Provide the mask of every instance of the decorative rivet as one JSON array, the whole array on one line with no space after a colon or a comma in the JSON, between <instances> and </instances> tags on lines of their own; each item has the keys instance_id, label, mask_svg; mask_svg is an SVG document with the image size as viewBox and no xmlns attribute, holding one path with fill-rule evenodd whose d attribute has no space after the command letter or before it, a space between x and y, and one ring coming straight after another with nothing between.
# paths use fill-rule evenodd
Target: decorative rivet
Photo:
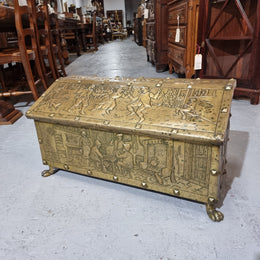
<instances>
[{"instance_id":1,"label":"decorative rivet","mask_svg":"<svg viewBox=\"0 0 260 260\"><path fill-rule=\"evenodd\" d=\"M214 169L212 169L211 172L212 175L214 176L218 174L218 172Z\"/></svg>"},{"instance_id":2,"label":"decorative rivet","mask_svg":"<svg viewBox=\"0 0 260 260\"><path fill-rule=\"evenodd\" d=\"M225 90L231 90L232 88L232 86L231 85L227 85L226 87L225 85Z\"/></svg>"},{"instance_id":3,"label":"decorative rivet","mask_svg":"<svg viewBox=\"0 0 260 260\"><path fill-rule=\"evenodd\" d=\"M40 96L43 97L47 95L44 93Z\"/></svg>"},{"instance_id":4,"label":"decorative rivet","mask_svg":"<svg viewBox=\"0 0 260 260\"><path fill-rule=\"evenodd\" d=\"M208 199L209 204L210 203L215 203L216 200L214 199L216 198L210 197Z\"/></svg>"},{"instance_id":5,"label":"decorative rivet","mask_svg":"<svg viewBox=\"0 0 260 260\"><path fill-rule=\"evenodd\" d=\"M64 164L64 169L67 170L69 169L69 166L66 164Z\"/></svg>"},{"instance_id":6,"label":"decorative rivet","mask_svg":"<svg viewBox=\"0 0 260 260\"><path fill-rule=\"evenodd\" d=\"M180 195L180 191L178 189L174 189L174 194L176 195Z\"/></svg>"},{"instance_id":7,"label":"decorative rivet","mask_svg":"<svg viewBox=\"0 0 260 260\"><path fill-rule=\"evenodd\" d=\"M47 163L47 161L45 160L43 160L43 164L46 165Z\"/></svg>"},{"instance_id":8,"label":"decorative rivet","mask_svg":"<svg viewBox=\"0 0 260 260\"><path fill-rule=\"evenodd\" d=\"M224 108L220 111L223 113L227 113L228 109L226 108Z\"/></svg>"},{"instance_id":9,"label":"decorative rivet","mask_svg":"<svg viewBox=\"0 0 260 260\"><path fill-rule=\"evenodd\" d=\"M104 81L102 81L101 84L104 85Z\"/></svg>"},{"instance_id":10,"label":"decorative rivet","mask_svg":"<svg viewBox=\"0 0 260 260\"><path fill-rule=\"evenodd\" d=\"M216 135L215 139L216 137L216 140L222 140L223 139L223 135Z\"/></svg>"},{"instance_id":11,"label":"decorative rivet","mask_svg":"<svg viewBox=\"0 0 260 260\"><path fill-rule=\"evenodd\" d=\"M169 77L165 78L168 80L171 78Z\"/></svg>"},{"instance_id":12,"label":"decorative rivet","mask_svg":"<svg viewBox=\"0 0 260 260\"><path fill-rule=\"evenodd\" d=\"M77 83L81 83L80 79L79 81L78 79Z\"/></svg>"},{"instance_id":13,"label":"decorative rivet","mask_svg":"<svg viewBox=\"0 0 260 260\"><path fill-rule=\"evenodd\" d=\"M105 125L109 125L110 123L110 121L108 120L106 120L102 123Z\"/></svg>"},{"instance_id":14,"label":"decorative rivet","mask_svg":"<svg viewBox=\"0 0 260 260\"><path fill-rule=\"evenodd\" d=\"M147 188L149 186L144 182L142 182L141 185L143 188Z\"/></svg>"},{"instance_id":15,"label":"decorative rivet","mask_svg":"<svg viewBox=\"0 0 260 260\"><path fill-rule=\"evenodd\" d=\"M29 109L26 113L26 114L30 114L31 112Z\"/></svg>"},{"instance_id":16,"label":"decorative rivet","mask_svg":"<svg viewBox=\"0 0 260 260\"><path fill-rule=\"evenodd\" d=\"M131 83L129 82L126 84L129 86L131 86Z\"/></svg>"},{"instance_id":17,"label":"decorative rivet","mask_svg":"<svg viewBox=\"0 0 260 260\"><path fill-rule=\"evenodd\" d=\"M81 134L83 137L87 135L86 131L84 129L81 133Z\"/></svg>"},{"instance_id":18,"label":"decorative rivet","mask_svg":"<svg viewBox=\"0 0 260 260\"><path fill-rule=\"evenodd\" d=\"M200 78L196 78L196 80L200 80Z\"/></svg>"},{"instance_id":19,"label":"decorative rivet","mask_svg":"<svg viewBox=\"0 0 260 260\"><path fill-rule=\"evenodd\" d=\"M51 117L52 117L56 114L53 113L48 116Z\"/></svg>"},{"instance_id":20,"label":"decorative rivet","mask_svg":"<svg viewBox=\"0 0 260 260\"><path fill-rule=\"evenodd\" d=\"M79 121L80 119L79 115L78 117L77 115L74 119L75 121Z\"/></svg>"},{"instance_id":21,"label":"decorative rivet","mask_svg":"<svg viewBox=\"0 0 260 260\"><path fill-rule=\"evenodd\" d=\"M162 85L158 83L157 85L156 83L156 87L160 87Z\"/></svg>"},{"instance_id":22,"label":"decorative rivet","mask_svg":"<svg viewBox=\"0 0 260 260\"><path fill-rule=\"evenodd\" d=\"M190 89L193 87L190 85L189 84L187 88Z\"/></svg>"},{"instance_id":23,"label":"decorative rivet","mask_svg":"<svg viewBox=\"0 0 260 260\"><path fill-rule=\"evenodd\" d=\"M114 181L118 181L118 177L114 175L113 178Z\"/></svg>"},{"instance_id":24,"label":"decorative rivet","mask_svg":"<svg viewBox=\"0 0 260 260\"><path fill-rule=\"evenodd\" d=\"M38 141L41 145L43 141L41 141L43 140L39 138Z\"/></svg>"},{"instance_id":25,"label":"decorative rivet","mask_svg":"<svg viewBox=\"0 0 260 260\"><path fill-rule=\"evenodd\" d=\"M87 170L87 174L90 175L92 175L92 171L91 170Z\"/></svg>"}]
</instances>

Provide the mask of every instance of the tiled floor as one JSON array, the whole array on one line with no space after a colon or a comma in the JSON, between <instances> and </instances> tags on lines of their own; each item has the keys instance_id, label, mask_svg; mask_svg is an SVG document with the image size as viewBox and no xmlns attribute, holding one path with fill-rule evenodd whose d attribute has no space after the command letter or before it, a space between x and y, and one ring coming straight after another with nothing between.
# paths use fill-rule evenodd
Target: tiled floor
<instances>
[{"instance_id":1,"label":"tiled floor","mask_svg":"<svg viewBox=\"0 0 260 260\"><path fill-rule=\"evenodd\" d=\"M34 123L23 116L13 126L0 126L0 171L1 175L0 190L0 259L105 259L135 260L186 259L260 259L260 176L259 171L260 137L260 106L251 106L249 100L233 100L230 139L228 146L228 163L223 203L221 209L225 216L224 222L213 223L207 216L204 205L164 195L62 171L48 178L42 178L40 172L46 168L42 164ZM158 74L150 63L146 62L145 48L136 45L131 38L123 41L119 40L100 46L98 52L83 55L66 67L68 74L108 76L144 77L169 77L168 72ZM21 101L15 106L24 112L32 105Z\"/></svg>"}]
</instances>

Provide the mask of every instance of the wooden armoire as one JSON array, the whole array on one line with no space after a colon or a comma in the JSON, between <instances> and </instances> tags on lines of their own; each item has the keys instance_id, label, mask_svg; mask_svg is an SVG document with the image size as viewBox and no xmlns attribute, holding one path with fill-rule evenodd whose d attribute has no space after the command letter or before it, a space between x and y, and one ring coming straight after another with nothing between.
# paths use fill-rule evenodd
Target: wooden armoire
<instances>
[{"instance_id":1,"label":"wooden armoire","mask_svg":"<svg viewBox=\"0 0 260 260\"><path fill-rule=\"evenodd\" d=\"M200 77L205 78L233 78L237 79L237 87L235 91L235 97L244 96L250 98L251 104L258 104L260 91L260 1L254 0L200 0L199 30L198 41L203 57L202 69Z\"/></svg>"},{"instance_id":2,"label":"wooden armoire","mask_svg":"<svg viewBox=\"0 0 260 260\"><path fill-rule=\"evenodd\" d=\"M154 66L156 61L155 52L155 0L148 0L146 4L146 8L148 9L148 17L146 23L146 35L147 39L145 40L147 41L146 45L147 57L147 61L150 61Z\"/></svg>"},{"instance_id":3,"label":"wooden armoire","mask_svg":"<svg viewBox=\"0 0 260 260\"><path fill-rule=\"evenodd\" d=\"M168 61L167 54L168 48L167 29L168 25L167 18L168 11L167 6L167 0L149 0L146 2L146 6L149 10L149 14L146 25L147 27L147 58L151 63L155 65L157 72L162 72L168 69Z\"/></svg>"}]
</instances>

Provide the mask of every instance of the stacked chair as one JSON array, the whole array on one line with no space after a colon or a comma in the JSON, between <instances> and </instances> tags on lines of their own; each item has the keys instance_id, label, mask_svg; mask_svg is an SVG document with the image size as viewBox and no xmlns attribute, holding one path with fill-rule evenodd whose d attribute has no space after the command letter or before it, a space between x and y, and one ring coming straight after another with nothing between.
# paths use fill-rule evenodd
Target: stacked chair
<instances>
[{"instance_id":1,"label":"stacked chair","mask_svg":"<svg viewBox=\"0 0 260 260\"><path fill-rule=\"evenodd\" d=\"M60 36L60 32L57 14L57 0L56 0L52 3L54 3L54 6L52 6L54 10L54 13L48 15L49 19L49 23L51 28L50 34L51 33L52 44L52 48L53 60L55 61L57 70L57 75L60 76L67 76L65 71L63 59L62 54L61 40ZM59 61L59 66L57 66L56 60L58 59Z\"/></svg>"},{"instance_id":2,"label":"stacked chair","mask_svg":"<svg viewBox=\"0 0 260 260\"><path fill-rule=\"evenodd\" d=\"M0 50L0 61L1 71L0 75L3 92L0 92L0 96L7 96L27 94L31 93L36 101L40 95L36 86L41 82L46 90L47 89L47 85L44 73L43 73L37 47L37 43L34 26L33 19L32 6L32 2L29 0L26 6L20 6L18 0L13 0L15 11L15 25L17 33L18 43L18 47ZM7 91L7 87L5 84L5 74L3 65L7 64L11 65L14 63L21 63L26 77L27 82L29 86L30 91L18 90L14 88L10 91ZM33 75L33 71L30 61L34 61L36 71L38 75L38 79ZM22 17L27 16L28 20L26 18L26 24L23 23Z\"/></svg>"},{"instance_id":3,"label":"stacked chair","mask_svg":"<svg viewBox=\"0 0 260 260\"><path fill-rule=\"evenodd\" d=\"M93 15L92 28L91 32L88 32L85 36L87 42L86 45L89 48L94 48L95 51L99 50L98 49L97 45L96 28L96 14L94 11Z\"/></svg>"},{"instance_id":4,"label":"stacked chair","mask_svg":"<svg viewBox=\"0 0 260 260\"><path fill-rule=\"evenodd\" d=\"M37 42L38 50L39 53L42 70L46 76L50 76L51 75L54 80L56 80L58 76L57 75L57 67L56 63L53 58L52 49L52 43L50 35L50 29L48 12L48 8L46 0L43 0L36 8L36 5L35 0L29 0L27 1L32 1L32 5L33 19L35 26L35 30Z\"/></svg>"},{"instance_id":5,"label":"stacked chair","mask_svg":"<svg viewBox=\"0 0 260 260\"><path fill-rule=\"evenodd\" d=\"M49 15L48 9L47 0L43 0L43 2L36 6L35 0L27 0L27 5L21 6L19 4L19 0L13 0L15 12L15 27L17 34L17 47L13 47L0 49L0 82L1 86L0 97L16 96L26 94L32 94L34 99L37 100L39 96L39 89L38 85L40 82L45 90L49 87L47 77L51 76L54 80L61 76L66 76L66 74L61 53L60 34L58 24L57 15L55 14ZM7 72L7 68L12 69L19 63L21 64L20 68L21 74L25 76L29 88L20 88L21 84L12 84L11 87L6 84ZM57 1L54 9L57 13ZM51 20L50 16L56 19ZM57 59L59 62L59 67L57 64Z\"/></svg>"}]
</instances>

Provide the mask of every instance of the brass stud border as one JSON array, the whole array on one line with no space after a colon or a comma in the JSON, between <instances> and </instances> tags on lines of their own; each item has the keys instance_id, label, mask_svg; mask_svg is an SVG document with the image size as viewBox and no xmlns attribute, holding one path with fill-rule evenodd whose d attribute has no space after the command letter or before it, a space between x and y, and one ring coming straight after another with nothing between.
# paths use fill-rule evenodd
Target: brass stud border
<instances>
[{"instance_id":1,"label":"brass stud border","mask_svg":"<svg viewBox=\"0 0 260 260\"><path fill-rule=\"evenodd\" d=\"M178 189L174 189L174 195L178 195L179 196L180 195L180 191Z\"/></svg>"},{"instance_id":2,"label":"brass stud border","mask_svg":"<svg viewBox=\"0 0 260 260\"><path fill-rule=\"evenodd\" d=\"M211 172L212 175L214 176L218 175L218 171L214 169L212 169Z\"/></svg>"},{"instance_id":3,"label":"brass stud border","mask_svg":"<svg viewBox=\"0 0 260 260\"><path fill-rule=\"evenodd\" d=\"M221 112L223 113L227 113L228 111L229 110L225 107L226 108L222 108Z\"/></svg>"},{"instance_id":4,"label":"brass stud border","mask_svg":"<svg viewBox=\"0 0 260 260\"><path fill-rule=\"evenodd\" d=\"M147 188L148 187L147 183L143 182L142 181L141 185L143 188Z\"/></svg>"}]
</instances>

